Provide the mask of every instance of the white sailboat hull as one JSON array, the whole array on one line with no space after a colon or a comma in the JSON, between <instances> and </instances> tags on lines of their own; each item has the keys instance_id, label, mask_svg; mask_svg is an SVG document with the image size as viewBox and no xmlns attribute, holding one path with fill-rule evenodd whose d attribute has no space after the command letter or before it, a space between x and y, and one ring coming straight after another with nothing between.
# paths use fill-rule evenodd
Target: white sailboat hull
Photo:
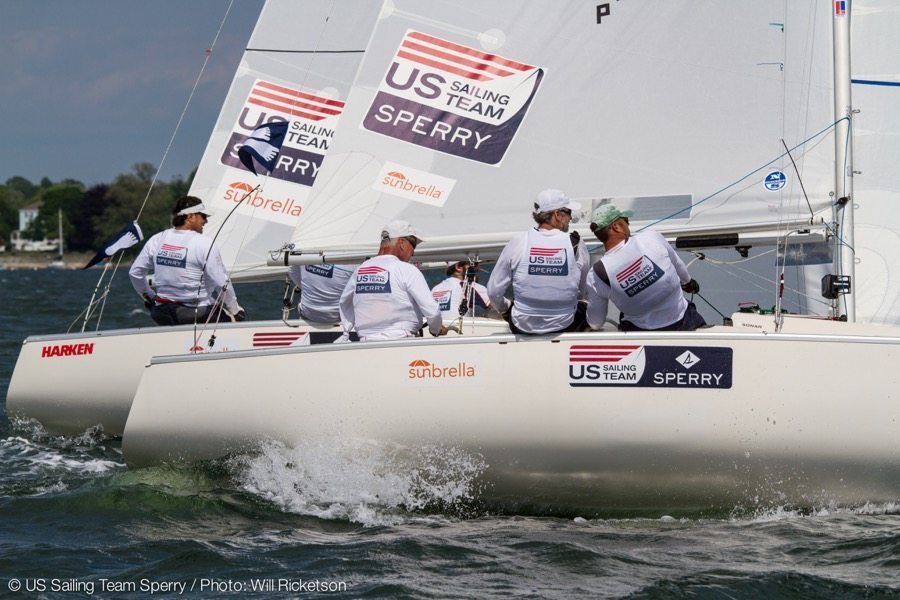
<instances>
[{"instance_id":1,"label":"white sailboat hull","mask_svg":"<svg viewBox=\"0 0 900 600\"><path fill-rule=\"evenodd\" d=\"M317 325L294 319L290 327L281 321L222 323L214 330L195 330L193 326L135 328L59 335L31 336L24 341L11 380L7 396L7 414L12 417L36 419L49 433L78 434L98 425L106 435L121 436L143 370L152 357L185 354L196 348L196 353L218 353L256 348L300 346L330 342L342 333L339 325ZM479 320L478 331L509 331L504 322Z\"/></svg>"},{"instance_id":2,"label":"white sailboat hull","mask_svg":"<svg viewBox=\"0 0 900 600\"><path fill-rule=\"evenodd\" d=\"M196 346L198 352L219 352L250 349L263 343L272 343L271 334L285 334L276 337L282 344L304 343L307 331L340 333L337 327L316 328L302 322L299 328L290 328L280 321L219 324L215 331L205 331L196 343L194 326L154 327L29 337L23 343L10 384L7 397L7 412L9 416L36 419L51 433L76 434L99 425L105 434L117 436L122 434L134 394L144 368L153 356L188 353ZM215 340L210 347L210 337L214 332Z\"/></svg>"},{"instance_id":3,"label":"white sailboat hull","mask_svg":"<svg viewBox=\"0 0 900 600\"><path fill-rule=\"evenodd\" d=\"M319 347L154 359L143 375L125 430L123 449L129 466L145 466L167 461L197 461L250 450L266 441L334 447L356 440L414 448L438 444L484 457L486 495L523 504L608 508L735 506L773 501L797 505L852 504L900 499L900 376L900 340L895 329L889 336L854 335L854 325L822 323L822 327L846 333L766 333L722 326L695 333L592 333L530 338L508 335ZM635 347L629 359L644 354L641 378L670 371L674 387L639 387L635 385L575 386L591 379L573 379L573 372L584 374L574 357L579 346ZM731 354L731 362L715 368L732 379L730 387L704 386L699 372L688 388L690 368L659 363L653 355L677 356L690 349L699 368L714 354ZM806 322L799 329L821 326Z\"/></svg>"}]
</instances>

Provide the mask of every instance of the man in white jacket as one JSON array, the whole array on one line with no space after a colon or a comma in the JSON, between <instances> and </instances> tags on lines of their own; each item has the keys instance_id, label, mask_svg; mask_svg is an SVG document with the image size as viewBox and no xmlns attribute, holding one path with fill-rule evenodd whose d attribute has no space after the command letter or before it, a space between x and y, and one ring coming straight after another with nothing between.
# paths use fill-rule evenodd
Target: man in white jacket
<instances>
[{"instance_id":1,"label":"man in white jacket","mask_svg":"<svg viewBox=\"0 0 900 600\"><path fill-rule=\"evenodd\" d=\"M340 314L345 337L355 330L361 341L390 340L417 336L425 320L432 335L438 336L447 334L447 329L442 322L441 314L422 273L408 262L412 257L416 247L422 240L416 231L405 221L395 220L386 225L381 234L381 242L378 255L362 263L354 272L340 298Z\"/></svg>"},{"instance_id":2,"label":"man in white jacket","mask_svg":"<svg viewBox=\"0 0 900 600\"><path fill-rule=\"evenodd\" d=\"M621 211L610 204L596 208L592 216L591 229L606 248L605 254L592 268L587 280L588 311L586 320L592 329L602 328L607 315L609 299L621 310L619 329L625 331L693 330L706 324L693 303L687 301L681 291L699 293L699 285L690 275L684 263L663 236L655 231L647 230L631 235L629 220L633 213L629 211Z\"/></svg>"},{"instance_id":3,"label":"man in white jacket","mask_svg":"<svg viewBox=\"0 0 900 600\"><path fill-rule=\"evenodd\" d=\"M160 325L175 325L210 321L245 320L245 312L238 303L218 249L213 246L211 238L201 235L210 212L198 197L185 196L177 200L173 209L173 227L150 237L130 268L129 275L133 287L144 299L154 321ZM147 277L150 272L154 273L155 290L149 286ZM222 311L223 304L231 316ZM222 295L221 302L217 300Z\"/></svg>"},{"instance_id":4,"label":"man in white jacket","mask_svg":"<svg viewBox=\"0 0 900 600\"><path fill-rule=\"evenodd\" d=\"M583 314L578 308L590 262L589 253L583 241L568 232L573 210L580 210L580 204L570 200L562 190L548 189L537 195L532 216L538 226L513 237L500 254L489 280L487 289L491 304L504 316L508 313L511 330L515 333L540 334L579 330L584 327ZM511 284L513 288L513 303L504 296Z\"/></svg>"}]
</instances>

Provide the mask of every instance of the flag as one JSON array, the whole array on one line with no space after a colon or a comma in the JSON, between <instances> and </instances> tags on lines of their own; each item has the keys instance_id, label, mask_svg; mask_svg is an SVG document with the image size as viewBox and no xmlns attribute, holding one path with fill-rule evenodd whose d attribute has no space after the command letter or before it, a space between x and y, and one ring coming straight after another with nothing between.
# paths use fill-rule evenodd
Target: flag
<instances>
[{"instance_id":1,"label":"flag","mask_svg":"<svg viewBox=\"0 0 900 600\"><path fill-rule=\"evenodd\" d=\"M257 173L254 163L254 159L266 168L267 172L271 172L275 166L276 160L285 137L288 125L288 121L279 121L262 125L256 128L244 142L238 151L238 156L242 164L249 170L255 174Z\"/></svg>"},{"instance_id":2,"label":"flag","mask_svg":"<svg viewBox=\"0 0 900 600\"><path fill-rule=\"evenodd\" d=\"M135 245L143 239L143 234L137 222L132 222L120 231L104 245L104 248L99 251L82 269L87 269L97 264L106 258L112 256L117 252L131 247Z\"/></svg>"}]
</instances>

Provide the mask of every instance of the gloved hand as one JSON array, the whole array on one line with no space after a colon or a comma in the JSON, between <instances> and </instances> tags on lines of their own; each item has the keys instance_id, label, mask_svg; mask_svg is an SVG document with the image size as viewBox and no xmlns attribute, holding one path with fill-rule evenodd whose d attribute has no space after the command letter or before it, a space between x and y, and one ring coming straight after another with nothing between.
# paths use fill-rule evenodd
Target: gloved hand
<instances>
[{"instance_id":1,"label":"gloved hand","mask_svg":"<svg viewBox=\"0 0 900 600\"><path fill-rule=\"evenodd\" d=\"M239 309L233 316L233 320L237 322L245 321L246 319L246 314L244 310L245 309Z\"/></svg>"},{"instance_id":2,"label":"gloved hand","mask_svg":"<svg viewBox=\"0 0 900 600\"><path fill-rule=\"evenodd\" d=\"M687 283L682 284L681 288L685 293L694 294L698 293L700 290L700 286L698 282L694 279L690 279Z\"/></svg>"},{"instance_id":3,"label":"gloved hand","mask_svg":"<svg viewBox=\"0 0 900 600\"><path fill-rule=\"evenodd\" d=\"M152 310L152 309L155 305L154 299L148 294L145 294L141 297L143 297L144 305L148 310Z\"/></svg>"}]
</instances>

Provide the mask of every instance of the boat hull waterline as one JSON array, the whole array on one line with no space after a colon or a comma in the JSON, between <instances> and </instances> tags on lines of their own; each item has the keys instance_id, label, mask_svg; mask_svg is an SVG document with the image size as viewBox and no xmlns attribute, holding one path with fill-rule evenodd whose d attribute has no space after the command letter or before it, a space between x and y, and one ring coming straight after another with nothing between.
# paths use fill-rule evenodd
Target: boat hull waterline
<instances>
[{"instance_id":1,"label":"boat hull waterline","mask_svg":"<svg viewBox=\"0 0 900 600\"><path fill-rule=\"evenodd\" d=\"M529 338L509 335L344 345L154 359L143 374L125 430L122 450L132 468L174 461L198 461L251 450L269 439L291 446L359 441L412 448L437 445L466 450L486 462L484 494L529 503L615 509L650 507L691 508L766 504L816 506L900 500L900 371L900 337L852 336L853 325L846 325L847 335L749 333L725 326L694 333L591 333Z\"/></svg>"}]
</instances>

